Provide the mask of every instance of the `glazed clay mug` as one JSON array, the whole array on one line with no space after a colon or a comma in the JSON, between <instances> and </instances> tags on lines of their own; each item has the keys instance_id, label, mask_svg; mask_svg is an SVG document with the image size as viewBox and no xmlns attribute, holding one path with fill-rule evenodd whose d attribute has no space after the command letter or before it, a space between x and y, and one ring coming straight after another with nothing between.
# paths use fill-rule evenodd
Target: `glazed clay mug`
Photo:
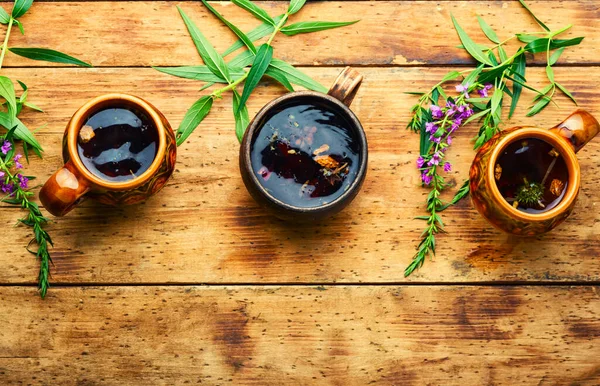
<instances>
[{"instance_id":1,"label":"glazed clay mug","mask_svg":"<svg viewBox=\"0 0 600 386\"><path fill-rule=\"evenodd\" d=\"M299 222L309 222L323 219L339 212L351 202L357 195L366 177L368 152L366 135L360 122L353 112L349 108L358 90L363 78L356 70L346 67L339 75L327 94L311 91L299 91L286 94L270 102L259 111L247 128L240 148L239 159L240 170L244 183L252 197L264 208L272 214L281 219ZM278 111L282 111L288 106L320 106L326 113L340 117L345 123L347 133L351 135L357 161L352 165L351 172L347 174L348 184L336 192L337 196L317 206L308 207L289 202L277 197L267 188L261 184L259 173L252 163L252 154L253 146L267 120ZM299 147L290 142L292 148L289 153L297 154ZM305 155L316 154L317 150L313 149ZM296 169L301 174L305 171ZM299 165L300 169L308 167ZM316 125L312 130L317 130Z\"/></svg>"},{"instance_id":2,"label":"glazed clay mug","mask_svg":"<svg viewBox=\"0 0 600 386\"><path fill-rule=\"evenodd\" d=\"M100 96L91 100L77 110L67 125L63 139L63 152L64 166L51 176L40 191L40 200L46 209L55 216L62 216L70 211L87 196L108 205L124 205L140 203L158 191L164 186L174 170L176 158L176 143L173 131L163 114L145 100L131 95L114 93ZM80 132L90 117L97 112L112 108L128 109L132 111L138 111L148 119L150 130L156 129L156 133L147 133L143 135L151 135L156 144L154 158L146 170L126 181L111 181L103 178L92 172L86 167L79 154L78 143ZM121 145L115 143L115 148Z\"/></svg>"},{"instance_id":3,"label":"glazed clay mug","mask_svg":"<svg viewBox=\"0 0 600 386\"><path fill-rule=\"evenodd\" d=\"M581 110L577 110L561 123L549 130L533 127L518 127L503 131L492 138L478 151L470 170L470 188L472 200L476 209L493 225L502 230L516 235L525 236L537 235L551 230L565 220L572 211L580 188L580 167L575 153L581 149L585 144L597 135L600 130L600 126L597 120L588 112ZM515 208L501 195L496 182L506 170L502 171L497 162L509 145L517 143L524 143L533 138L542 140L551 146L563 158L568 176L567 181L558 183L562 188L562 197L555 206L539 213L529 213Z\"/></svg>"}]
</instances>

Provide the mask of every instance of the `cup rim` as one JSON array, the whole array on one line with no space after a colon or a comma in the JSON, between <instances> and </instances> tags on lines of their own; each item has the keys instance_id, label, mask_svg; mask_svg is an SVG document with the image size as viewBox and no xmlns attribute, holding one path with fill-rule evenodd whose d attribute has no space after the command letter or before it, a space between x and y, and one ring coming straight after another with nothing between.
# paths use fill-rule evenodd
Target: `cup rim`
<instances>
[{"instance_id":1,"label":"cup rim","mask_svg":"<svg viewBox=\"0 0 600 386\"><path fill-rule=\"evenodd\" d=\"M159 114L152 105L140 98L132 95L121 93L109 93L91 99L78 109L72 117L67 127L67 145L69 156L71 161L86 180L90 181L95 186L115 191L120 191L134 189L144 184L154 175L161 165L163 156L166 150L167 143L166 138L165 127ZM80 158L77 148L77 140L79 133L85 122L84 121L92 110L96 108L99 104L109 105L115 102L134 105L143 110L152 120L158 132L158 148L154 159L147 170L132 180L117 182L113 182L105 180L97 176L87 169Z\"/></svg>"},{"instance_id":2,"label":"cup rim","mask_svg":"<svg viewBox=\"0 0 600 386\"><path fill-rule=\"evenodd\" d=\"M365 131L361 123L351 109L339 100L327 94L313 91L304 91L299 91L291 92L272 100L260 109L245 132L244 139L241 146L242 155L244 158L243 166L247 174L262 196L277 206L291 212L314 214L328 211L355 195L356 191L361 188L362 182L366 174L368 162L368 145ZM340 111L344 113L351 124L356 133L360 148L360 163L356 176L345 191L337 198L323 205L312 207L306 207L296 206L285 202L277 198L268 192L266 188L261 184L252 167L251 154L252 136L257 129L261 121L271 109L290 100L304 97L307 97L325 100L334 104Z\"/></svg>"},{"instance_id":3,"label":"cup rim","mask_svg":"<svg viewBox=\"0 0 600 386\"><path fill-rule=\"evenodd\" d=\"M487 179L490 183L492 197L501 208L508 212L515 219L526 222L541 222L549 220L559 215L570 208L577 197L580 185L580 167L574 151L571 145L563 138L545 129L523 126L525 127L518 127L500 139L491 154L489 160L489 166L487 172ZM497 186L494 174L494 166L501 152L510 144L520 139L526 138L536 138L549 143L554 146L563 158L565 162L569 176L567 189L561 201L553 208L547 211L537 214L533 214L521 211L508 204L508 203L502 196Z\"/></svg>"}]
</instances>

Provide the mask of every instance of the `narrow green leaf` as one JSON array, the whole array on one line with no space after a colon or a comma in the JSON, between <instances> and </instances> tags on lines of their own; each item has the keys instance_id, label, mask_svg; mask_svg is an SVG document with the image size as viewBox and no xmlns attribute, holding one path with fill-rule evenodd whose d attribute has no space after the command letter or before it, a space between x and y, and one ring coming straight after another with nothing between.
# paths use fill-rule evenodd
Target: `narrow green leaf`
<instances>
[{"instance_id":1,"label":"narrow green leaf","mask_svg":"<svg viewBox=\"0 0 600 386\"><path fill-rule=\"evenodd\" d=\"M269 35L274 31L275 26L270 23L264 23L261 24L257 27L245 34L253 42ZM223 54L224 57L244 46L244 43L240 40L238 40L227 49ZM278 24L284 16L283 14L272 19Z\"/></svg>"},{"instance_id":2,"label":"narrow green leaf","mask_svg":"<svg viewBox=\"0 0 600 386\"><path fill-rule=\"evenodd\" d=\"M514 59L512 68L514 73L520 75L524 80L526 69L526 60L525 55L523 52ZM515 110L523 88L521 84L517 81L513 81L513 95L511 100L511 104L508 117L510 119L513 115Z\"/></svg>"},{"instance_id":3,"label":"narrow green leaf","mask_svg":"<svg viewBox=\"0 0 600 386\"><path fill-rule=\"evenodd\" d=\"M278 69L285 73L288 80L292 83L306 88L310 90L327 93L328 89L305 74L290 64L284 61L275 58L271 60L270 66Z\"/></svg>"},{"instance_id":4,"label":"narrow green leaf","mask_svg":"<svg viewBox=\"0 0 600 386\"><path fill-rule=\"evenodd\" d=\"M270 45L264 44L259 47L259 48L251 68L245 81L240 103L239 109L244 107L251 93L258 84L272 60L273 49Z\"/></svg>"},{"instance_id":5,"label":"narrow green leaf","mask_svg":"<svg viewBox=\"0 0 600 386\"><path fill-rule=\"evenodd\" d=\"M13 20L13 24L17 25L18 28L22 35L25 35L24 28L21 22L15 19Z\"/></svg>"},{"instance_id":6,"label":"narrow green leaf","mask_svg":"<svg viewBox=\"0 0 600 386\"><path fill-rule=\"evenodd\" d=\"M498 51L499 57L502 63L508 59L508 56L504 48L500 45L499 47L498 45Z\"/></svg>"},{"instance_id":7,"label":"narrow green leaf","mask_svg":"<svg viewBox=\"0 0 600 386\"><path fill-rule=\"evenodd\" d=\"M534 35L524 34L516 34L517 38L522 42L527 43L529 43L533 41L538 39L539 37Z\"/></svg>"},{"instance_id":8,"label":"narrow green leaf","mask_svg":"<svg viewBox=\"0 0 600 386\"><path fill-rule=\"evenodd\" d=\"M34 136L24 124L16 117L12 116L6 112L0 112L0 126L1 126L7 129L14 127L16 124L16 128L14 134L17 139L27 142L41 158L42 147Z\"/></svg>"},{"instance_id":9,"label":"narrow green leaf","mask_svg":"<svg viewBox=\"0 0 600 386\"><path fill-rule=\"evenodd\" d=\"M510 67L510 64L506 64L490 71L482 72L478 78L478 82L481 83L493 83L495 79L501 78L503 75L505 70Z\"/></svg>"},{"instance_id":10,"label":"narrow green leaf","mask_svg":"<svg viewBox=\"0 0 600 386\"><path fill-rule=\"evenodd\" d=\"M0 23L6 25L8 24L10 20L10 16L8 14L4 9L5 8L0 7Z\"/></svg>"},{"instance_id":11,"label":"narrow green leaf","mask_svg":"<svg viewBox=\"0 0 600 386\"><path fill-rule=\"evenodd\" d=\"M474 44L482 51L486 51L490 48L485 45L477 43ZM461 49L466 49L464 45L460 44L458 45L457 45L454 47Z\"/></svg>"},{"instance_id":12,"label":"narrow green leaf","mask_svg":"<svg viewBox=\"0 0 600 386\"><path fill-rule=\"evenodd\" d=\"M472 57L481 63L485 64L492 65L490 61L477 46L473 41L460 26L452 14L451 16L454 26L463 45Z\"/></svg>"},{"instance_id":13,"label":"narrow green leaf","mask_svg":"<svg viewBox=\"0 0 600 386\"><path fill-rule=\"evenodd\" d=\"M484 67L484 64L482 64L468 74L464 79L462 83L464 85L469 84L467 85L472 85L475 80L479 75L482 71Z\"/></svg>"},{"instance_id":14,"label":"narrow green leaf","mask_svg":"<svg viewBox=\"0 0 600 386\"><path fill-rule=\"evenodd\" d=\"M450 71L443 77L441 81L442 83L445 82L456 79L457 78L461 76L461 73L457 71Z\"/></svg>"},{"instance_id":15,"label":"narrow green leaf","mask_svg":"<svg viewBox=\"0 0 600 386\"><path fill-rule=\"evenodd\" d=\"M238 37L248 48L248 49L254 53L256 53L256 49L251 39L247 36L237 27L228 21L217 11L205 0L202 0L203 4L222 22L230 28Z\"/></svg>"},{"instance_id":16,"label":"narrow green leaf","mask_svg":"<svg viewBox=\"0 0 600 386\"><path fill-rule=\"evenodd\" d=\"M552 67L550 66L552 65L547 65L546 68L546 72L547 76L550 81L550 82L554 83L554 72Z\"/></svg>"},{"instance_id":17,"label":"narrow green leaf","mask_svg":"<svg viewBox=\"0 0 600 386\"><path fill-rule=\"evenodd\" d=\"M554 86L551 84L549 84L543 88L533 99L534 102L540 99L546 95L552 88Z\"/></svg>"},{"instance_id":18,"label":"narrow green leaf","mask_svg":"<svg viewBox=\"0 0 600 386\"><path fill-rule=\"evenodd\" d=\"M37 111L40 112L45 112L42 109L32 103L26 102L23 105L27 107Z\"/></svg>"},{"instance_id":19,"label":"narrow green leaf","mask_svg":"<svg viewBox=\"0 0 600 386\"><path fill-rule=\"evenodd\" d=\"M54 50L42 48L9 48L9 52L10 51L15 54L29 59L57 63L67 64L71 64L84 67L92 67L92 65L66 54Z\"/></svg>"},{"instance_id":20,"label":"narrow green leaf","mask_svg":"<svg viewBox=\"0 0 600 386\"><path fill-rule=\"evenodd\" d=\"M541 27L547 31L550 31L550 29L540 20L535 16L531 10L524 1L525 0L519 0L519 1L521 4L529 13Z\"/></svg>"},{"instance_id":21,"label":"narrow green leaf","mask_svg":"<svg viewBox=\"0 0 600 386\"><path fill-rule=\"evenodd\" d=\"M286 74L280 70L272 66L269 66L264 74L274 79L284 86L288 91L292 92L294 91L293 87L290 82L287 78Z\"/></svg>"},{"instance_id":22,"label":"narrow green leaf","mask_svg":"<svg viewBox=\"0 0 600 386\"><path fill-rule=\"evenodd\" d=\"M547 63L551 66L555 64L558 60L562 54L565 49L565 47L562 47L553 52L549 59L549 63Z\"/></svg>"},{"instance_id":23,"label":"narrow green leaf","mask_svg":"<svg viewBox=\"0 0 600 386\"><path fill-rule=\"evenodd\" d=\"M0 76L0 96L4 98L13 112L17 112L17 107L14 86L11 80L4 76Z\"/></svg>"},{"instance_id":24,"label":"narrow green leaf","mask_svg":"<svg viewBox=\"0 0 600 386\"><path fill-rule=\"evenodd\" d=\"M495 32L484 20L484 19L477 15L477 18L480 26L482 30L488 39L497 44L501 43L498 37Z\"/></svg>"},{"instance_id":25,"label":"narrow green leaf","mask_svg":"<svg viewBox=\"0 0 600 386\"><path fill-rule=\"evenodd\" d=\"M180 67L152 67L157 71L182 78L191 79L208 82L221 83L228 83L220 77L216 75L206 66L182 66ZM230 67L229 68L230 75L233 80L240 78L246 73L243 70Z\"/></svg>"},{"instance_id":26,"label":"narrow green leaf","mask_svg":"<svg viewBox=\"0 0 600 386\"><path fill-rule=\"evenodd\" d=\"M241 98L237 90L233 90L233 109L235 121L236 125L235 130L238 140L241 144L246 129L250 121L248 111L246 106L240 107Z\"/></svg>"},{"instance_id":27,"label":"narrow green leaf","mask_svg":"<svg viewBox=\"0 0 600 386\"><path fill-rule=\"evenodd\" d=\"M228 66L231 68L243 68L253 63L255 55L255 54L248 50L245 50L235 57L230 61L229 60Z\"/></svg>"},{"instance_id":28,"label":"narrow green leaf","mask_svg":"<svg viewBox=\"0 0 600 386\"><path fill-rule=\"evenodd\" d=\"M465 121L464 121L463 125L465 125L483 116L492 110L489 108L475 114L471 116Z\"/></svg>"},{"instance_id":29,"label":"narrow green leaf","mask_svg":"<svg viewBox=\"0 0 600 386\"><path fill-rule=\"evenodd\" d=\"M533 53L546 52L548 48L548 38L539 38L528 43L524 48L524 50ZM559 48L577 45L580 44L584 37L577 37L570 39L553 39L550 43L550 50L554 50Z\"/></svg>"},{"instance_id":30,"label":"narrow green leaf","mask_svg":"<svg viewBox=\"0 0 600 386\"><path fill-rule=\"evenodd\" d=\"M495 53L494 55L493 51L489 51L488 53L488 57L494 66L500 65L497 59L496 58Z\"/></svg>"},{"instance_id":31,"label":"narrow green leaf","mask_svg":"<svg viewBox=\"0 0 600 386\"><path fill-rule=\"evenodd\" d=\"M227 66L223 58L208 41L189 17L185 13L178 5L177 8L183 20L198 51L204 62L213 73L229 83L232 82Z\"/></svg>"},{"instance_id":32,"label":"narrow green leaf","mask_svg":"<svg viewBox=\"0 0 600 386\"><path fill-rule=\"evenodd\" d=\"M33 0L15 0L15 2L12 10L12 14L13 18L17 18L23 16L29 9L32 6Z\"/></svg>"},{"instance_id":33,"label":"narrow green leaf","mask_svg":"<svg viewBox=\"0 0 600 386\"><path fill-rule=\"evenodd\" d=\"M353 20L355 21L341 22L313 21L307 22L299 22L285 26L280 31L287 36L291 36L304 33L308 33L326 30L345 26L355 24L360 20Z\"/></svg>"},{"instance_id":34,"label":"narrow green leaf","mask_svg":"<svg viewBox=\"0 0 600 386\"><path fill-rule=\"evenodd\" d=\"M214 82L210 82L206 84L199 89L199 91L203 91L208 88L214 85L216 83Z\"/></svg>"},{"instance_id":35,"label":"narrow green leaf","mask_svg":"<svg viewBox=\"0 0 600 386\"><path fill-rule=\"evenodd\" d=\"M503 90L499 87L495 87L494 92L492 95L490 102L491 111L492 117L496 125L500 124L501 108L501 104L503 97Z\"/></svg>"},{"instance_id":36,"label":"narrow green leaf","mask_svg":"<svg viewBox=\"0 0 600 386\"><path fill-rule=\"evenodd\" d=\"M569 98L573 101L575 105L579 105L574 97L565 87L558 83L555 83L556 86Z\"/></svg>"},{"instance_id":37,"label":"narrow green leaf","mask_svg":"<svg viewBox=\"0 0 600 386\"><path fill-rule=\"evenodd\" d=\"M271 25L276 26L275 21L267 13L267 12L249 0L232 0L233 3L238 6L249 12L254 16L260 20Z\"/></svg>"},{"instance_id":38,"label":"narrow green leaf","mask_svg":"<svg viewBox=\"0 0 600 386\"><path fill-rule=\"evenodd\" d=\"M529 117L535 115L548 105L551 99L549 97L545 96L535 104L527 114L526 116Z\"/></svg>"},{"instance_id":39,"label":"narrow green leaf","mask_svg":"<svg viewBox=\"0 0 600 386\"><path fill-rule=\"evenodd\" d=\"M209 113L213 103L213 98L210 96L203 96L192 105L185 115L176 133L177 143L178 146L184 143L189 136Z\"/></svg>"},{"instance_id":40,"label":"narrow green leaf","mask_svg":"<svg viewBox=\"0 0 600 386\"><path fill-rule=\"evenodd\" d=\"M307 0L291 0L289 5L287 13L290 15L291 15L299 11L304 5L306 1Z\"/></svg>"}]
</instances>

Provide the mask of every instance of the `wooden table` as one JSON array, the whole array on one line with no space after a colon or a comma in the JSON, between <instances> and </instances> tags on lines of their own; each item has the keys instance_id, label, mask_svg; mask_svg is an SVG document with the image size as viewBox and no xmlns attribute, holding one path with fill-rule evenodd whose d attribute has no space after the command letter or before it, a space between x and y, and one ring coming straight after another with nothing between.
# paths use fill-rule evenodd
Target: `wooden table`
<instances>
[{"instance_id":1,"label":"wooden table","mask_svg":"<svg viewBox=\"0 0 600 386\"><path fill-rule=\"evenodd\" d=\"M439 237L438 256L406 280L402 272L412 257L423 223L412 218L423 214L426 189L420 188L414 165L419 139L405 129L414 97L402 92L427 89L452 67L469 68L474 64L461 49L449 17L453 14L470 35L483 39L474 17L481 14L502 38L538 27L516 1L330 1L309 3L294 19L362 20L356 25L326 32L275 38L275 56L294 64L327 86L345 65L356 66L366 78L352 107L367 131L370 155L368 177L360 196L345 211L319 226L294 227L263 214L247 193L239 174L230 95L216 103L210 116L179 150L177 171L165 189L142 206L109 209L89 201L64 218L58 219L48 228L54 239L52 287L45 301L36 296L37 261L23 249L31 235L25 227L11 228L22 211L3 207L1 212L0 295L0 383L110 385L189 384L351 384L595 385L600 383L600 167L600 138L581 151L582 190L573 215L553 233L532 239L514 238L491 228L466 200L445 213L448 234ZM188 107L199 97L200 83L161 74L149 67L202 64L174 5L180 4L221 52L235 39L199 2L141 1L64 1L36 3L23 20L27 35L12 34L11 45L51 47L94 63L95 69L54 66L23 60L9 53L2 72L31 86L30 100L45 109L45 114L26 112L21 118L32 128L47 124L37 135L46 150L44 160L33 159L28 171L44 180L62 164L60 149L63 128L74 111L87 100L102 93L120 91L142 96L157 106L176 128ZM581 106L600 116L600 9L596 1L529 1L532 10L554 30L572 22L575 26L568 36L586 36L583 45L567 50L556 69L556 79L573 91ZM520 107L506 126L521 124L553 126L575 108L564 97L535 118L524 117L533 94L525 92ZM459 183L466 177L474 153L470 141L477 128L471 125L458 135L449 156L456 164L451 179ZM249 100L250 114L286 90L265 80ZM214 7L246 31L257 25L256 20L232 4L215 2ZM544 84L543 57L529 58L528 81L541 88ZM284 12L287 2L259 2L272 16Z\"/></svg>"}]
</instances>

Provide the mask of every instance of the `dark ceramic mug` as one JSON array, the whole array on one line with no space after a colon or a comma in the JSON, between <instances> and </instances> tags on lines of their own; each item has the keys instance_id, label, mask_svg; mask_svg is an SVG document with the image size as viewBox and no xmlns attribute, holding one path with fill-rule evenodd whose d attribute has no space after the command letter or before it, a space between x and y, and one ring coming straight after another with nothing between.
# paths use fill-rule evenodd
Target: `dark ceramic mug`
<instances>
[{"instance_id":1,"label":"dark ceramic mug","mask_svg":"<svg viewBox=\"0 0 600 386\"><path fill-rule=\"evenodd\" d=\"M240 171L245 185L252 197L262 206L272 214L281 219L302 222L307 222L320 220L338 213L354 199L360 190L366 176L368 155L367 139L361 123L349 107L355 97L363 78L356 70L346 67L337 78L327 94L310 91L300 91L289 93L271 101L260 110L249 125L245 133L240 149L239 157ZM316 104L323 106L332 112L340 115L350 125L349 129L353 135L353 139L358 143L358 150L359 161L356 174L342 194L333 200L322 205L313 207L301 207L283 201L273 196L261 183L258 176L253 167L251 154L254 141L273 110L296 102L301 103Z\"/></svg>"}]
</instances>

